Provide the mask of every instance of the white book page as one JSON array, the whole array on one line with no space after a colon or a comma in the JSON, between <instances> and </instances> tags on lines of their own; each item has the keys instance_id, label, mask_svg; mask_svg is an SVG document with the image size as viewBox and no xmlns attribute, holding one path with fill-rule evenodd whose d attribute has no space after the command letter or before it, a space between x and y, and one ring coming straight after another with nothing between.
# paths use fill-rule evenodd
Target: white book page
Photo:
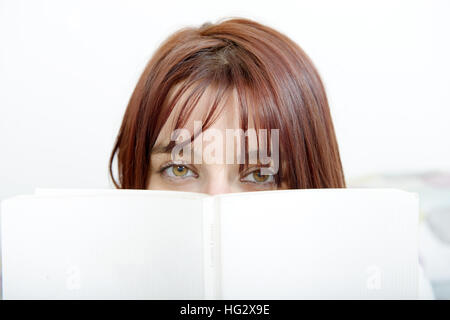
<instances>
[{"instance_id":1,"label":"white book page","mask_svg":"<svg viewBox=\"0 0 450 320\"><path fill-rule=\"evenodd\" d=\"M172 196L185 198L188 197L194 199L202 199L208 197L208 195L200 193L193 192L177 191L157 190L135 189L100 189L78 188L36 188L33 195L42 196L59 196L66 195L70 196L79 195L81 196L86 195L128 195L150 195L153 197L158 195L167 196L171 195Z\"/></svg>"},{"instance_id":2,"label":"white book page","mask_svg":"<svg viewBox=\"0 0 450 320\"><path fill-rule=\"evenodd\" d=\"M221 299L364 299L368 298L401 299L417 299L418 281L418 198L416 194L393 189L315 189L249 193L237 195L227 195L216 197L220 207L221 285Z\"/></svg>"},{"instance_id":3,"label":"white book page","mask_svg":"<svg viewBox=\"0 0 450 320\"><path fill-rule=\"evenodd\" d=\"M151 191L143 193L123 193L87 195L31 196L16 197L2 202L3 287L5 299L157 299L201 299L205 296L203 242L202 234L203 204L201 199L187 195Z\"/></svg>"}]
</instances>

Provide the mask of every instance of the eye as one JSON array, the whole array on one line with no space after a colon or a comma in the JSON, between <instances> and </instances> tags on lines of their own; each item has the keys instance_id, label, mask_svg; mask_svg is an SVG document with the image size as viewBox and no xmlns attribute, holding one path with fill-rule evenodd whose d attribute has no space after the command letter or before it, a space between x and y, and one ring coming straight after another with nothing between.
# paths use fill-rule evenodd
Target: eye
<instances>
[{"instance_id":1,"label":"eye","mask_svg":"<svg viewBox=\"0 0 450 320\"><path fill-rule=\"evenodd\" d=\"M197 175L190 169L187 166L179 164L172 164L174 165L170 165L163 169L163 174L173 178L197 177Z\"/></svg>"},{"instance_id":2,"label":"eye","mask_svg":"<svg viewBox=\"0 0 450 320\"><path fill-rule=\"evenodd\" d=\"M262 184L263 183L269 183L274 182L274 176L272 175L262 175L260 169L259 169L251 172L241 179L241 181L246 182L250 182Z\"/></svg>"}]
</instances>

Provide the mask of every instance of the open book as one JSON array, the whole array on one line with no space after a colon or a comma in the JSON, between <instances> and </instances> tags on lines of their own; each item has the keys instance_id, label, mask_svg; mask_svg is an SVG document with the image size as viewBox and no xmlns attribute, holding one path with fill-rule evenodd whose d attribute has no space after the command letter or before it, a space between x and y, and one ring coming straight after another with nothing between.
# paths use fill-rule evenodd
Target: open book
<instances>
[{"instance_id":1,"label":"open book","mask_svg":"<svg viewBox=\"0 0 450 320\"><path fill-rule=\"evenodd\" d=\"M38 298L43 299L313 299L378 299L416 299L418 294L418 225L419 207L417 194L394 189L318 189L252 192L213 196L183 192L136 190L50 190L40 189L33 195L15 197L1 202L3 294L4 299Z\"/></svg>"}]
</instances>

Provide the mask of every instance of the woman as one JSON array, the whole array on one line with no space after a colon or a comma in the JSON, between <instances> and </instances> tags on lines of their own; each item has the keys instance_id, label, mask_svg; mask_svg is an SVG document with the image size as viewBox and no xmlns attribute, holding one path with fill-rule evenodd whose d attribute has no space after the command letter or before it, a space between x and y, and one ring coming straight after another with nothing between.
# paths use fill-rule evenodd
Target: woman
<instances>
[{"instance_id":1,"label":"woman","mask_svg":"<svg viewBox=\"0 0 450 320\"><path fill-rule=\"evenodd\" d=\"M110 160L110 173L116 187L127 189L157 189L201 192L210 194L277 189L316 188L345 188L345 181L336 138L325 91L317 71L308 57L297 44L276 30L247 19L226 19L216 24L207 23L198 28L184 28L169 37L154 54L141 76L131 97ZM234 130L232 136L232 146L223 146L225 138L230 130ZM117 154L119 178L114 178L112 167ZM205 139L205 133L212 130L214 134Z\"/></svg>"}]
</instances>

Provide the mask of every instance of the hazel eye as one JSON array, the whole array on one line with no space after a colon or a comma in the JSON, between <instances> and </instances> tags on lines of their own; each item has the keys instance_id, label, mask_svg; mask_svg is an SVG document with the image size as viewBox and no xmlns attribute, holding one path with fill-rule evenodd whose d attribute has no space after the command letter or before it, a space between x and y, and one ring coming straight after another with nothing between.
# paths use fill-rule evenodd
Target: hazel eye
<instances>
[{"instance_id":1,"label":"hazel eye","mask_svg":"<svg viewBox=\"0 0 450 320\"><path fill-rule=\"evenodd\" d=\"M258 171L253 171L252 175L254 180L258 182L266 182L264 181L268 180L269 176L267 175L261 175L261 174L260 170L256 170Z\"/></svg>"},{"instance_id":2,"label":"hazel eye","mask_svg":"<svg viewBox=\"0 0 450 320\"><path fill-rule=\"evenodd\" d=\"M166 175L170 177L178 178L195 177L196 177L196 174L190 169L187 166L183 165L175 164L177 165L171 165L164 169L163 172Z\"/></svg>"},{"instance_id":3,"label":"hazel eye","mask_svg":"<svg viewBox=\"0 0 450 320\"><path fill-rule=\"evenodd\" d=\"M187 167L180 165L176 165L178 166L172 166L172 172L173 172L175 176L184 176L188 173L189 169L185 168Z\"/></svg>"},{"instance_id":4,"label":"hazel eye","mask_svg":"<svg viewBox=\"0 0 450 320\"><path fill-rule=\"evenodd\" d=\"M260 183L258 184L273 182L274 180L274 176L272 175L263 175L261 174L261 170L255 170L253 171L243 178L240 180L243 181L247 182Z\"/></svg>"}]
</instances>

